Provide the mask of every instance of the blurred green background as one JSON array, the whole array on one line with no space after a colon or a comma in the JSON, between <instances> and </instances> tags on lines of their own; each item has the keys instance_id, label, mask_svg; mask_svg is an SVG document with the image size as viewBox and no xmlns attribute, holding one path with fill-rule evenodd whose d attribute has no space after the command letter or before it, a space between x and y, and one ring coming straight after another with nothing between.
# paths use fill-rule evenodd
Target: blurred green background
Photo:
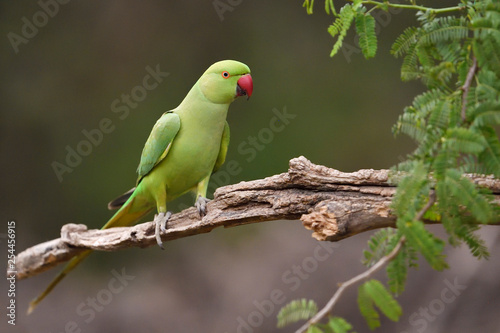
<instances>
[{"instance_id":1,"label":"blurred green background","mask_svg":"<svg viewBox=\"0 0 500 333\"><path fill-rule=\"evenodd\" d=\"M209 65L221 59L236 59L251 66L255 92L249 102L239 98L230 108L231 143L226 161L235 161L240 168L228 177L225 168L210 188L285 172L291 158L303 155L313 162L349 172L362 168L388 168L402 160L415 147L407 137L393 138L391 127L404 107L424 88L418 82L402 83L399 78L400 61L389 54L391 43L408 24L415 21L413 12L377 13L379 45L377 57L366 62L356 45L355 35L349 32L343 50L334 59L328 58L333 42L326 30L333 19L324 13L322 1L317 3L314 15L308 16L299 1L151 1L72 1L62 5L53 0L0 2L1 51L0 134L2 189L0 212L5 234L7 221L16 220L16 251L58 237L62 224L73 222L99 228L111 215L105 204L134 185L141 150L154 123L162 113L178 105L192 85ZM7 325L3 307L0 327L13 332L159 332L275 332L275 317L282 304L268 305L274 290L282 291L281 301L304 297L315 299L321 307L336 289L336 284L362 271L361 254L369 235L363 234L337 243L324 262L314 259L318 244L298 221L278 221L223 230L167 243L165 252L153 248L94 254L55 289L31 317L24 314L30 299L38 294L55 274L56 270L16 283L17 326ZM498 230L491 228L481 231L492 250L490 262L478 262L464 249L448 249L451 269L443 273L431 272L423 261L420 270L411 272L407 292L400 297L405 313L398 324L384 320L380 332L448 332L496 331L500 324L495 308L499 307L498 275ZM104 118L110 119L113 129L59 180L52 166L55 161L66 165L67 149L76 149L86 137L83 132L96 129ZM116 99L123 107L122 96L139 90L149 66L170 74L133 107L123 120L111 107ZM357 310L355 289L346 293L336 310L354 324L357 332L369 331ZM117 294L108 291L114 270L134 277ZM266 136L277 110L292 115L282 131ZM452 283L467 286L444 294L456 296L450 302L442 301L443 292ZM168 206L175 211L193 202L189 195ZM0 280L2 305L8 301L6 280ZM24 31L32 36L13 46L13 33L21 37ZM26 21L38 23L37 31L29 31ZM298 274L296 267L309 266L310 273ZM6 261L5 238L0 238L3 256ZM255 137L260 147L248 152ZM452 1L439 1L439 6L456 4ZM98 300L94 309L89 305L93 298Z\"/></svg>"}]
</instances>

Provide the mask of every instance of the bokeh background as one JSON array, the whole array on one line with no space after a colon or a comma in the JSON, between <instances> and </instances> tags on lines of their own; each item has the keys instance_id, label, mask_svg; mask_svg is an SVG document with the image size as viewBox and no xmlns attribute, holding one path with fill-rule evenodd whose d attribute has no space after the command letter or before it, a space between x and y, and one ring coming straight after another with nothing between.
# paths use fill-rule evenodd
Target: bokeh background
<instances>
[{"instance_id":1,"label":"bokeh background","mask_svg":"<svg viewBox=\"0 0 500 333\"><path fill-rule=\"evenodd\" d=\"M346 36L344 49L332 60L329 56L333 41L326 31L333 18L324 14L322 1L317 2L314 15L308 16L299 1L162 1L158 0L74 1L54 6L55 0L0 2L0 76L0 133L2 196L0 203L1 234L7 231L7 221L16 220L16 251L58 237L61 225L71 222L86 224L93 229L102 226L112 214L105 208L108 201L133 186L140 153L153 124L163 112L176 106L201 74L211 63L223 59L237 59L251 66L255 90L249 102L239 98L230 108L231 143L227 161L234 160L240 168L229 177L220 176L211 187L256 179L287 171L289 159L303 155L313 162L349 172L362 168L388 168L399 162L415 147L408 138L392 136L391 127L404 107L424 88L418 82L402 83L399 78L400 60L389 55L390 45L405 26L415 21L412 12L379 13L378 25L379 49L375 58L367 61L361 56L352 32ZM37 295L56 274L56 270L16 283L17 326L6 325L5 307L8 301L6 279L0 279L1 332L292 332L294 327L276 330L276 315L282 304L269 305L275 294L281 292L280 302L304 297L314 299L322 307L336 289L336 285L364 270L359 260L370 234L362 234L318 250L318 243L299 221L277 221L228 229L170 242L162 252L157 247L94 254L61 283L30 317L24 314L30 299ZM397 324L384 319L379 332L499 332L499 228L490 227L481 231L492 252L490 261L477 261L463 248L446 248L451 268L443 272L433 272L423 261L418 270L411 271L406 292L399 299L405 312ZM82 131L96 129L103 118L110 119L114 129L59 181L52 167L54 161L65 164L68 146L74 150L85 137ZM142 84L148 66L170 74L122 119L112 109L112 103ZM334 311L354 324L357 332L369 332L357 308L355 290L348 290ZM262 135L277 110L294 116L281 132L274 132L271 138ZM26 21L33 22L35 15L40 28L15 48L9 40L9 33L21 34ZM118 293L110 293L108 286L116 271L130 276ZM260 148L252 154L241 149L250 147L250 137L257 137ZM192 202L189 196L169 205L175 211ZM2 263L8 257L4 233L0 239ZM53 15L44 23L41 3L47 5ZM439 6L454 5L452 1L440 1ZM94 310L87 304L97 298ZM431 228L442 235L439 225Z\"/></svg>"}]
</instances>

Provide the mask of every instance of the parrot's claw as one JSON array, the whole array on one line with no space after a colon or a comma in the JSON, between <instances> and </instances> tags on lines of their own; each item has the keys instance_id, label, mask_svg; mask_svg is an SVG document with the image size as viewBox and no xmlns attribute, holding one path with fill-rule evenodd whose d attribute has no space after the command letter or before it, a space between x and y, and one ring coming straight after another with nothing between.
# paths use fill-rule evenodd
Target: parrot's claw
<instances>
[{"instance_id":1,"label":"parrot's claw","mask_svg":"<svg viewBox=\"0 0 500 333\"><path fill-rule=\"evenodd\" d=\"M205 216L207 212L206 209L206 207L207 203L211 201L211 200L201 196L202 195L199 195L196 201L195 206L200 216L201 217Z\"/></svg>"},{"instance_id":2,"label":"parrot's claw","mask_svg":"<svg viewBox=\"0 0 500 333\"><path fill-rule=\"evenodd\" d=\"M166 230L166 224L171 216L171 212L166 212L168 213L162 213L156 214L154 219L155 225L155 236L158 244L161 249L164 250L164 248L162 244L161 236L161 232L165 232Z\"/></svg>"}]
</instances>

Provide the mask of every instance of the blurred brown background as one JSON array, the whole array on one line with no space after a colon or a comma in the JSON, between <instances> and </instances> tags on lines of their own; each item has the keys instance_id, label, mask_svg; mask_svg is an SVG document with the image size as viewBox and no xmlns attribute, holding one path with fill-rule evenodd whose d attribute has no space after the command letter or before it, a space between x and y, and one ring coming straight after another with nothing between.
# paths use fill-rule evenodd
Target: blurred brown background
<instances>
[{"instance_id":1,"label":"blurred brown background","mask_svg":"<svg viewBox=\"0 0 500 333\"><path fill-rule=\"evenodd\" d=\"M176 106L201 74L214 61L233 58L251 66L255 93L249 102L239 98L230 108L231 141L227 161L236 161L240 168L231 175L221 173L211 187L261 178L286 171L291 158L304 155L313 162L349 172L362 168L389 168L404 158L415 146L405 137L394 138L390 130L398 115L423 88L418 82L402 83L399 78L400 61L389 54L391 42L415 18L411 12L378 14L379 46L377 57L367 62L359 52L352 32L346 37L344 49L334 59L328 58L333 41L326 31L332 19L323 12L323 1L317 2L314 15L308 16L299 1L269 1L256 3L249 1L72 1L62 5L53 0L0 2L1 51L0 130L2 189L0 211L4 234L9 220L16 221L16 252L58 236L61 225L70 222L83 223L97 229L113 214L105 208L108 201L133 186L140 153L153 124L163 112ZM277 221L229 229L167 243L165 252L156 247L93 255L60 284L29 318L24 314L30 299L37 295L56 274L56 270L16 283L17 326L8 325L4 310L8 300L6 279L0 279L1 332L292 332L294 327L276 330L276 315L283 302L306 296L324 305L339 283L362 271L361 254L369 235L364 234L321 248L299 221ZM495 332L499 331L498 228L485 228L481 231L493 254L489 261L477 261L464 249L447 248L451 270L433 273L423 261L419 270L411 270L406 292L399 298L405 312L398 324L384 319L380 332ZM345 293L335 312L353 323L357 332L369 332L357 309L355 289ZM80 147L86 152L59 180L52 166L55 161L64 164L69 150ZM107 117L114 128L94 145L84 147L85 131L92 131ZM169 73L155 89L140 94L147 67ZM264 136L276 111L293 115L282 131ZM193 202L189 196L168 206L175 211ZM2 262L7 258L5 234L0 238ZM135 94L136 104L127 105L121 96ZM251 137L257 137L259 146L251 146ZM456 2L440 1L441 7ZM432 228L442 235L440 227ZM114 278L123 273L122 280Z\"/></svg>"}]
</instances>

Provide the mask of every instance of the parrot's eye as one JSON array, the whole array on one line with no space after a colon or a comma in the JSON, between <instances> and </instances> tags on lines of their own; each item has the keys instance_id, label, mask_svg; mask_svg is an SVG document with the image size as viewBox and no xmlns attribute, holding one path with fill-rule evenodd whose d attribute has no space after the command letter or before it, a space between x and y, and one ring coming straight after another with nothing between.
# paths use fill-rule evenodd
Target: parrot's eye
<instances>
[{"instance_id":1,"label":"parrot's eye","mask_svg":"<svg viewBox=\"0 0 500 333\"><path fill-rule=\"evenodd\" d=\"M230 75L227 71L223 71L222 73L222 77L225 78L229 78L230 76Z\"/></svg>"}]
</instances>

